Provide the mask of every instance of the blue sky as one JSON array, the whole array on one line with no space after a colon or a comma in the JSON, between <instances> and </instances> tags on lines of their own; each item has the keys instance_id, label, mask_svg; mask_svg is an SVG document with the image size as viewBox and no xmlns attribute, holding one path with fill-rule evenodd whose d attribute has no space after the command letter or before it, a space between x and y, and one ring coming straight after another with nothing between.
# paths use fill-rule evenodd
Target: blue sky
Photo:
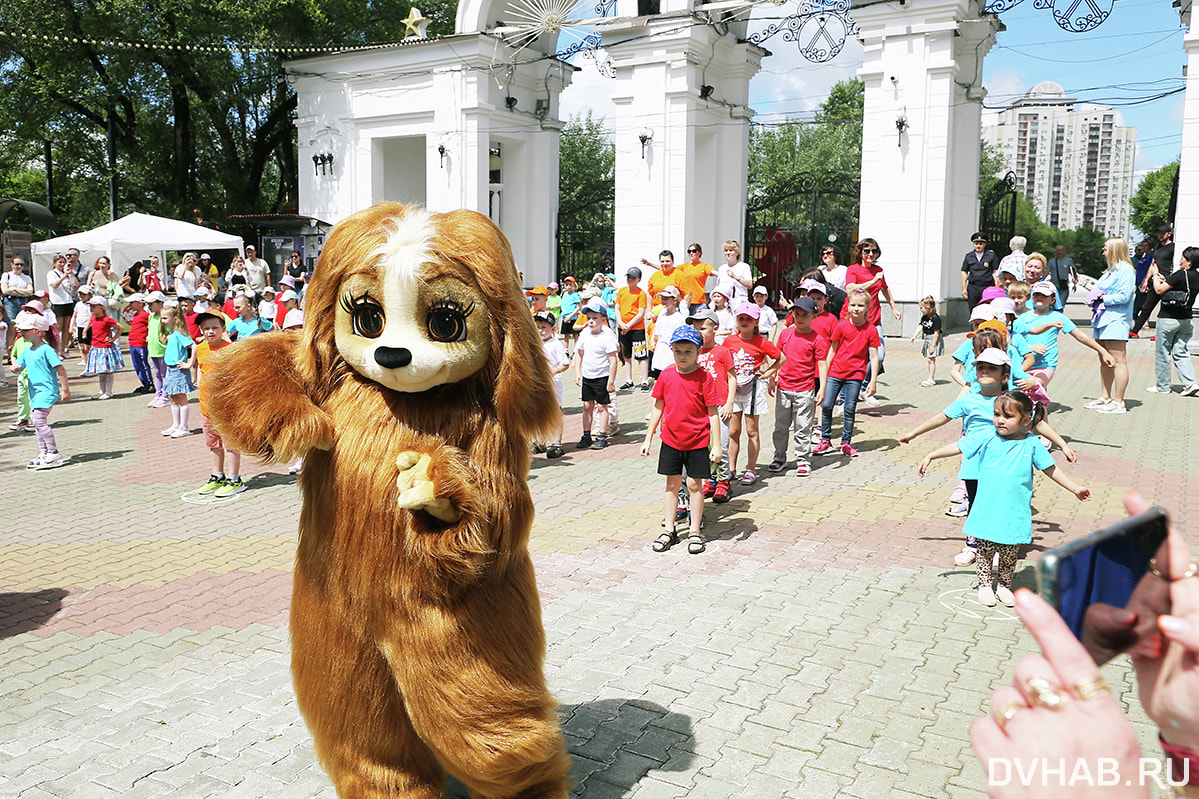
<instances>
[{"instance_id":1,"label":"blue sky","mask_svg":"<svg viewBox=\"0 0 1199 799\"><path fill-rule=\"evenodd\" d=\"M1112 106L1124 114L1125 124L1138 129L1138 175L1176 160L1180 150L1184 95L1181 91L1150 102L1127 104L1182 87L1185 55L1181 45L1185 31L1169 0L1115 0L1112 15L1094 31L1078 34L1065 32L1054 23L1050 9L1034 9L1034 0L1026 0L1000 16L1007 29L999 34L995 45L985 59L983 81L988 90L987 105L1000 106L1016 98L1041 81L1053 80L1081 99ZM825 64L812 64L779 35L764 43L772 52L750 84L751 102L759 121L769 122L787 118L808 118L837 81L855 77L862 60L862 46L852 38L836 58ZM599 75L590 61L577 56L574 63L582 68L561 100L563 117L591 108L597 116L609 117L614 110L608 98L611 82ZM748 28L752 34L768 25L765 18L788 14L795 6L764 3L755 8Z\"/></svg>"},{"instance_id":2,"label":"blue sky","mask_svg":"<svg viewBox=\"0 0 1199 799\"><path fill-rule=\"evenodd\" d=\"M1182 91L1141 105L1128 103L1182 87L1185 56L1182 46L1184 29L1169 0L1116 0L1111 16L1095 30L1083 34L1067 33L1054 23L1050 9L1035 9L1033 0L1027 0L1000 16L1006 28L984 61L984 84L988 90L987 106L1008 103L1041 81L1053 80L1074 96L1117 108L1124 116L1126 125L1138 128L1138 172L1157 168L1179 157L1183 100ZM765 44L773 53L751 84L751 103L762 122L793 116L808 117L836 81L853 77L861 63L861 46L852 40L834 60L822 66L808 62L779 35ZM761 15L778 14L781 10L767 5ZM751 30L761 29L766 23L751 22Z\"/></svg>"}]
</instances>

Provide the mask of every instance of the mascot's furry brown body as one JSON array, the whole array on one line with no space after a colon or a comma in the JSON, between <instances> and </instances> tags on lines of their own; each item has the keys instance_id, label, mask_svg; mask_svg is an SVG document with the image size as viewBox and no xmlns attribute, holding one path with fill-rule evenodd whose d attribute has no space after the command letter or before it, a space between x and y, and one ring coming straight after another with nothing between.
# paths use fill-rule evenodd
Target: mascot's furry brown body
<instances>
[{"instance_id":1,"label":"mascot's furry brown body","mask_svg":"<svg viewBox=\"0 0 1199 799\"><path fill-rule=\"evenodd\" d=\"M386 202L352 216L333 229L317 265L307 296L304 331L255 336L225 351L212 369L211 415L229 447L274 461L306 456L300 481L304 496L291 611L292 671L301 710L314 737L317 754L343 797L435 797L444 794L446 770L480 797L565 797L569 759L543 675L545 643L535 579L526 546L534 510L526 483L530 439L551 429L559 412L545 358L504 235L485 217L465 210L441 215Z\"/></svg>"}]
</instances>

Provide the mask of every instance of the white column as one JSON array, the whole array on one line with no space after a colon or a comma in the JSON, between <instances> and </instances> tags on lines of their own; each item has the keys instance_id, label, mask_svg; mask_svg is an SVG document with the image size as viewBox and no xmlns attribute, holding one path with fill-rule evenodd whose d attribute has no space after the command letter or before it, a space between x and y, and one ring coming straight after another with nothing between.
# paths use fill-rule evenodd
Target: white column
<instances>
[{"instance_id":1,"label":"white column","mask_svg":"<svg viewBox=\"0 0 1199 799\"><path fill-rule=\"evenodd\" d=\"M709 263L718 263L722 240L742 237L745 215L748 123L754 113L747 107L749 79L757 72L766 51L708 26L684 24L676 18L654 18L605 33L605 48L616 70L612 98L618 111L607 120L614 132L616 156L615 267L618 277L644 257L656 264L659 250L672 249L677 264L684 261L686 244L699 241ZM643 147L641 134L650 136Z\"/></svg>"},{"instance_id":2,"label":"white column","mask_svg":"<svg viewBox=\"0 0 1199 799\"><path fill-rule=\"evenodd\" d=\"M1191 2L1184 2L1183 22L1189 26L1188 32L1184 37L1183 46L1187 56L1186 79L1177 204L1174 222L1175 234L1174 239L1180 248L1193 245L1199 241L1199 22L1191 13Z\"/></svg>"},{"instance_id":3,"label":"white column","mask_svg":"<svg viewBox=\"0 0 1199 799\"><path fill-rule=\"evenodd\" d=\"M995 16L982 14L980 0L910 0L899 15L889 4L870 5L853 11L864 47L864 62L859 74L865 83L860 228L860 236L877 238L884 254L880 260L897 303L905 308L902 324L883 314L885 333L909 335L920 318L916 302L927 294L940 300L960 298L960 265L978 221L979 202L977 194L982 90L982 61L1001 25ZM956 316L954 303L942 312ZM897 127L898 119L906 123L902 134Z\"/></svg>"}]
</instances>

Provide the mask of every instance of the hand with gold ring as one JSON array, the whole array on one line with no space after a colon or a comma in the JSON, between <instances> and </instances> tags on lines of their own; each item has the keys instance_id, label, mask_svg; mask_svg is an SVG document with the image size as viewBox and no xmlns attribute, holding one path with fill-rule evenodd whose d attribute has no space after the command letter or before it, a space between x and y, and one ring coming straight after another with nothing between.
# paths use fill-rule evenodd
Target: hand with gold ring
<instances>
[{"instance_id":1,"label":"hand with gold ring","mask_svg":"<svg viewBox=\"0 0 1199 799\"><path fill-rule=\"evenodd\" d=\"M990 699L991 715L975 722L971 730L972 745L989 779L986 787L991 798L1044 797L1079 799L1094 796L1142 799L1150 795L1148 785L1100 785L1067 779L1082 760L1093 775L1103 758L1115 758L1117 773L1137 783L1140 753L1134 733L1125 713L1103 680L1094 661L1053 608L1025 588L1015 592L1015 611L1041 647L1042 654L1023 657L1015 666L1013 684L996 689ZM1043 785L1039 777L1027 786L1017 779L1002 780L1004 767L1014 776L1017 764L1026 769L1050 763L1055 768L1063 757L1067 770L1061 781L1054 779Z\"/></svg>"},{"instance_id":2,"label":"hand with gold ring","mask_svg":"<svg viewBox=\"0 0 1199 799\"><path fill-rule=\"evenodd\" d=\"M1130 650L1137 677L1141 701L1146 713L1158 726L1163 739L1168 743L1199 752L1199 572L1188 544L1176 531L1171 530L1167 539L1165 563L1159 555L1154 566L1161 577L1151 578L1168 585L1171 611L1156 618L1158 633ZM1135 515L1150 507L1138 496L1131 493L1124 498L1128 512Z\"/></svg>"}]
</instances>

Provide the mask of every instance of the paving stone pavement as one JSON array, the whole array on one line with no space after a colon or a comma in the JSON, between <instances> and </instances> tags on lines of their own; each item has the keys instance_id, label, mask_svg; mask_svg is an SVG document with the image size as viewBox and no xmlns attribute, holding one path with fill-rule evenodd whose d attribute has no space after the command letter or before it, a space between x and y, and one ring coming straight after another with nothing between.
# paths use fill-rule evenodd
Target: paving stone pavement
<instances>
[{"instance_id":1,"label":"paving stone pavement","mask_svg":"<svg viewBox=\"0 0 1199 799\"><path fill-rule=\"evenodd\" d=\"M935 388L919 388L925 368L917 345L890 340L880 408L858 407L857 459L819 458L810 478L769 474L771 416L764 417L759 483L706 512L707 553L651 552L663 491L655 460L638 455L650 399L639 391L619 394L620 433L608 450L535 460L529 479L538 513L531 541L548 635L547 677L559 697L578 797L617 797L982 797L985 775L969 749L968 730L994 687L1010 681L1013 661L1034 646L1008 609L985 609L971 599L972 571L951 565L961 543L960 522L943 515L958 465L940 460L923 480L915 468L924 453L957 435L950 425L904 447L895 438L955 398L946 356ZM166 409L148 409L128 372L118 375L116 400L76 400L53 411L54 429L70 465L36 474L23 468L36 449L29 434L0 435L0 663L0 797L334 797L296 708L290 682L287 611L300 496L285 468L246 464L249 490L227 502L204 502L193 494L210 470L202 435L172 441L158 434L168 423ZM1040 551L1122 518L1121 496L1134 487L1184 520L1199 510L1195 453L1197 399L1145 394L1152 379L1152 344L1132 341L1128 415L1107 417L1081 409L1099 388L1093 356L1067 340L1051 393L1060 403L1050 419L1082 455L1065 470L1095 492L1088 504L1037 477L1033 539L1016 584L1033 586ZM1153 730L1138 707L1126 658L1103 670L1127 706L1147 753L1157 756ZM12 388L0 390L0 430L13 419ZM568 398L567 441L580 434L579 403ZM94 379L72 381L75 397L93 394Z\"/></svg>"}]
</instances>

